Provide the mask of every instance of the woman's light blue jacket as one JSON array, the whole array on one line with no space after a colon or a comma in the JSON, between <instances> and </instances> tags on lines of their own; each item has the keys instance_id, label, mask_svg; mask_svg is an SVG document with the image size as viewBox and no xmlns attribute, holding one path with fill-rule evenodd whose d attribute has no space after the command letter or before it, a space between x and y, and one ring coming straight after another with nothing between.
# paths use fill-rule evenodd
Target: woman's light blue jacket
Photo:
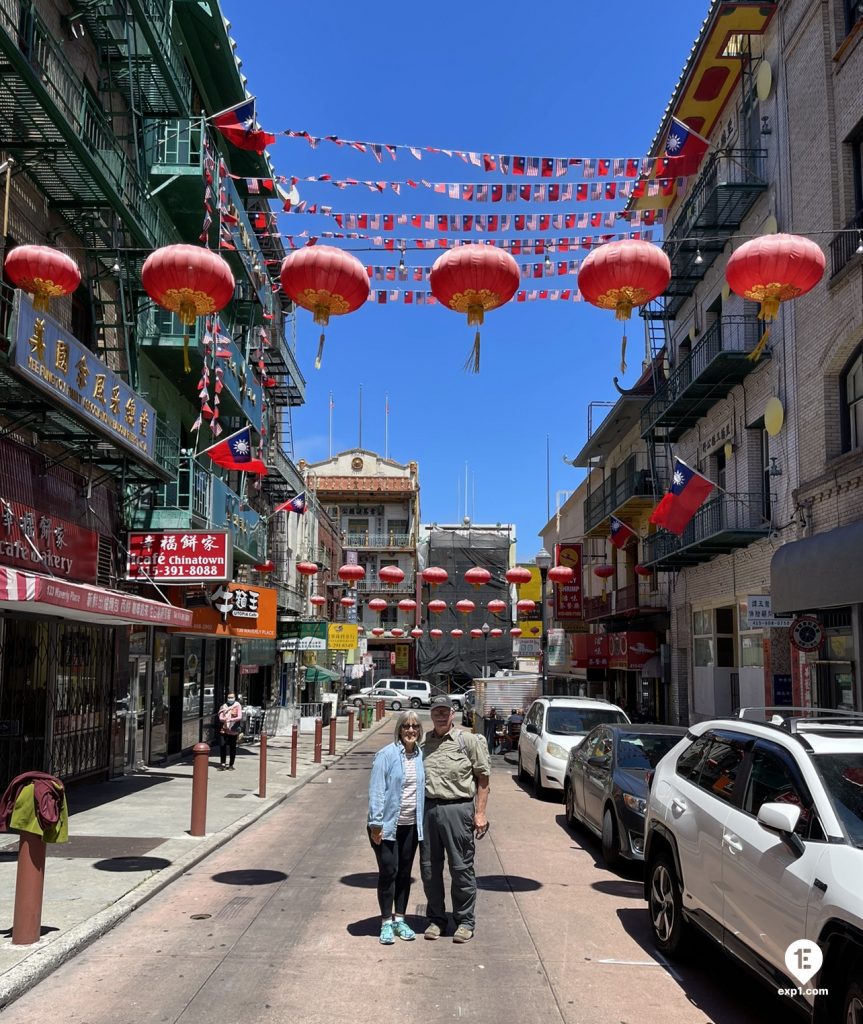
<instances>
[{"instance_id":1,"label":"woman's light blue jacket","mask_svg":"<svg viewBox=\"0 0 863 1024\"><path fill-rule=\"evenodd\" d=\"M369 787L369 801L368 826L382 826L384 840L394 840L400 810L404 775L405 752L401 742L393 742L377 752L373 763ZM417 798L416 816L418 839L423 840L423 822L425 791L425 777L422 753L416 754Z\"/></svg>"}]
</instances>

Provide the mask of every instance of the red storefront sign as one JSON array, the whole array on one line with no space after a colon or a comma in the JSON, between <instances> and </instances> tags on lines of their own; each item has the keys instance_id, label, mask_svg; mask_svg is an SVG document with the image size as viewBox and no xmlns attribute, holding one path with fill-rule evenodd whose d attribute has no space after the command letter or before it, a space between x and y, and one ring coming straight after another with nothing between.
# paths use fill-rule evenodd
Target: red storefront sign
<instances>
[{"instance_id":1,"label":"red storefront sign","mask_svg":"<svg viewBox=\"0 0 863 1024\"><path fill-rule=\"evenodd\" d=\"M233 575L231 539L227 531L199 530L181 530L177 531L161 531L131 532L128 537L126 579L171 583L196 583L210 581L228 581Z\"/></svg>"},{"instance_id":2,"label":"red storefront sign","mask_svg":"<svg viewBox=\"0 0 863 1024\"><path fill-rule=\"evenodd\" d=\"M571 635L572 646L571 663L574 668L604 668L609 666L608 641L609 637L605 634L597 634L577 633Z\"/></svg>"},{"instance_id":3,"label":"red storefront sign","mask_svg":"<svg viewBox=\"0 0 863 1024\"><path fill-rule=\"evenodd\" d=\"M608 634L609 667L614 669L633 670L642 668L650 658L657 654L659 650L659 641L656 634L649 632L634 632L630 631Z\"/></svg>"},{"instance_id":4,"label":"red storefront sign","mask_svg":"<svg viewBox=\"0 0 863 1024\"><path fill-rule=\"evenodd\" d=\"M56 578L76 580L84 582L96 582L98 575L98 534L59 517L42 512L21 503L0 498L0 560L3 564L39 573L46 573Z\"/></svg>"},{"instance_id":5,"label":"red storefront sign","mask_svg":"<svg viewBox=\"0 0 863 1024\"><path fill-rule=\"evenodd\" d=\"M582 565L583 545L579 543L564 543L556 545L556 564L572 568L575 574L571 583L553 586L554 604L554 618L560 620L583 620L582 583Z\"/></svg>"}]
</instances>

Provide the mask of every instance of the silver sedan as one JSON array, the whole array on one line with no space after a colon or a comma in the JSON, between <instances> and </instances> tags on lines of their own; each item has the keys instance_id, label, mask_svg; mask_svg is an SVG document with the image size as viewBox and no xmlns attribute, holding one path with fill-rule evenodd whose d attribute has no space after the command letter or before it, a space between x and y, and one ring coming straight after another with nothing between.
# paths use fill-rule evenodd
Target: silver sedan
<instances>
[{"instance_id":1,"label":"silver sedan","mask_svg":"<svg viewBox=\"0 0 863 1024\"><path fill-rule=\"evenodd\" d=\"M384 701L384 706L389 709L397 711L409 705L409 701L404 695L393 690L385 689L379 689L373 693L353 695L350 699L352 704L358 708L365 706L373 706L380 700Z\"/></svg>"}]
</instances>

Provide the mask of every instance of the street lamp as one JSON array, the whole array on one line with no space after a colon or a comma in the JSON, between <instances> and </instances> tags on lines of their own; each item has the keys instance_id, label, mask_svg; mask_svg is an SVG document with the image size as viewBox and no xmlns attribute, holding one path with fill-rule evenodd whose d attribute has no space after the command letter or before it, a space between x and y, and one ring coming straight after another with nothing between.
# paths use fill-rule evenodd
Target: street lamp
<instances>
[{"instance_id":1,"label":"street lamp","mask_svg":"<svg viewBox=\"0 0 863 1024\"><path fill-rule=\"evenodd\" d=\"M534 561L539 570L541 579L540 596L541 631L541 653L540 660L541 682L541 693L546 695L547 685L547 638L545 593L547 576L552 560L551 554L543 547L536 555Z\"/></svg>"},{"instance_id":2,"label":"street lamp","mask_svg":"<svg viewBox=\"0 0 863 1024\"><path fill-rule=\"evenodd\" d=\"M488 678L489 670L487 651L488 651L488 638L490 630L490 625L486 622L484 622L481 628L484 640L484 655L483 678Z\"/></svg>"}]
</instances>

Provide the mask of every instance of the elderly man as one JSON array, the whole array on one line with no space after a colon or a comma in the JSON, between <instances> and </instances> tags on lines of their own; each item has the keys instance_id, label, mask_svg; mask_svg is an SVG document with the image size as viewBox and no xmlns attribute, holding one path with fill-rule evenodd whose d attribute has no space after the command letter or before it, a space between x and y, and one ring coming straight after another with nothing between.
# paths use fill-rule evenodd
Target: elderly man
<instances>
[{"instance_id":1,"label":"elderly man","mask_svg":"<svg viewBox=\"0 0 863 1024\"><path fill-rule=\"evenodd\" d=\"M452 883L451 893L453 916L457 925L452 941L461 944L472 939L475 928L476 882L474 866L475 839L484 836L489 827L486 815L490 776L489 752L483 737L453 729L454 709L449 696L437 696L431 702L432 731L426 734L422 747L425 771L426 793L424 821L424 841L421 848L421 874L427 900L427 915L430 920L423 937L434 940L444 935L446 923L443 871L445 857L448 862Z\"/></svg>"}]
</instances>

